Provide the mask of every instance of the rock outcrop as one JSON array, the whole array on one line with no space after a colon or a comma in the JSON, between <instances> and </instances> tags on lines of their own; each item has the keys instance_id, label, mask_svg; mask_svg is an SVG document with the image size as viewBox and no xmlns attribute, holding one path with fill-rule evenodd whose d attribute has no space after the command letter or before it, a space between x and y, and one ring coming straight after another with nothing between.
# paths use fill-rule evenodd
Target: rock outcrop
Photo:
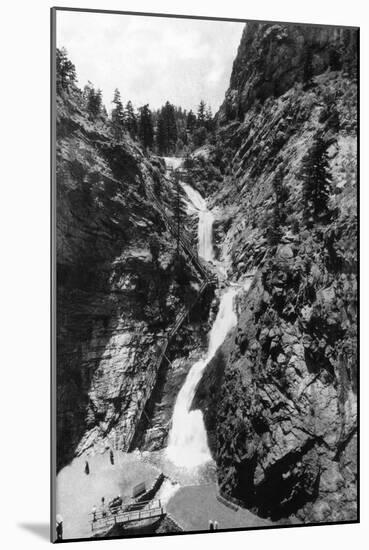
<instances>
[{"instance_id":1,"label":"rock outcrop","mask_svg":"<svg viewBox=\"0 0 369 550\"><path fill-rule=\"evenodd\" d=\"M309 64L312 76L321 74L327 69L352 71L357 62L357 33L350 28L326 27L302 24L288 24L248 22L245 27L236 58L234 62L228 91L224 102L218 114L218 122L227 124L231 120L239 119L257 102L263 103L268 97L279 97L298 82L303 82Z\"/></svg>"},{"instance_id":2,"label":"rock outcrop","mask_svg":"<svg viewBox=\"0 0 369 550\"><path fill-rule=\"evenodd\" d=\"M273 520L313 522L356 520L357 437L356 394L357 355L356 218L356 113L357 109L356 56L357 30L274 24L247 23L233 68L229 90L218 115L218 141L208 158L224 177L219 185L215 179L208 187L213 190L212 204L219 212L216 228L220 255L228 262L228 278L235 283L251 269L258 270L250 290L238 295L239 322L234 332L208 367L198 388L194 403L202 407L214 456L217 463L220 488L224 495ZM326 144L332 180L327 218L307 227L304 217L301 175L302 159L318 134ZM283 172L284 214L276 239L271 243L270 233L276 201L273 184L277 170Z\"/></svg>"},{"instance_id":3,"label":"rock outcrop","mask_svg":"<svg viewBox=\"0 0 369 550\"><path fill-rule=\"evenodd\" d=\"M163 176L160 162L151 163L135 143L126 134L119 140L114 139L110 121L102 114L94 118L88 113L81 91L74 85L58 93L57 102L57 391L58 468L62 466L74 456L93 446L112 444L114 433L127 433L137 421L144 400L149 398L158 374L156 360L180 309L191 303L196 296L199 285L198 275L190 262L185 260L183 250L177 255L176 238L168 228L163 211L171 218L176 200L172 187ZM153 193L160 201L161 209L157 209L152 199Z\"/></svg>"}]
</instances>

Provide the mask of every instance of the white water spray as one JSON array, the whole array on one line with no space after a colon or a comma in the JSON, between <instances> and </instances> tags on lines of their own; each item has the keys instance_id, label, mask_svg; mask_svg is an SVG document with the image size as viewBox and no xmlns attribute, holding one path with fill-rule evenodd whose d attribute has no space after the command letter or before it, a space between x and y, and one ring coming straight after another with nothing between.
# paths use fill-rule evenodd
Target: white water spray
<instances>
[{"instance_id":1,"label":"white water spray","mask_svg":"<svg viewBox=\"0 0 369 550\"><path fill-rule=\"evenodd\" d=\"M234 298L237 292L237 288L231 287L223 294L216 319L210 333L209 346L205 357L194 364L190 370L184 383L177 397L174 410L167 454L171 461L178 466L194 468L212 459L208 446L206 431L201 410L190 410L197 386L207 365L211 360L229 332L237 324L237 318L234 308Z\"/></svg>"},{"instance_id":2,"label":"white water spray","mask_svg":"<svg viewBox=\"0 0 369 550\"><path fill-rule=\"evenodd\" d=\"M189 213L193 214L196 213L199 219L198 226L198 255L206 261L214 261L214 250L212 240L213 227L214 217L211 211L207 207L206 201L200 194L200 193L187 184L183 182L181 184L188 198L186 202Z\"/></svg>"},{"instance_id":3,"label":"white water spray","mask_svg":"<svg viewBox=\"0 0 369 550\"><path fill-rule=\"evenodd\" d=\"M178 169L181 165L183 161L183 158L177 157L160 157L164 159L167 167L173 170L174 170Z\"/></svg>"}]
</instances>

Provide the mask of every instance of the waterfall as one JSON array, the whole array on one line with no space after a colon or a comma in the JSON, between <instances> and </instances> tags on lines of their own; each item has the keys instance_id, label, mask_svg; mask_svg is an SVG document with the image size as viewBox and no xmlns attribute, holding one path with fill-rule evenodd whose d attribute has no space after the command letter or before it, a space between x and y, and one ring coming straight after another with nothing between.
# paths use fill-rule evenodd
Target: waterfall
<instances>
[{"instance_id":1,"label":"waterfall","mask_svg":"<svg viewBox=\"0 0 369 550\"><path fill-rule=\"evenodd\" d=\"M210 333L208 350L205 357L196 362L191 368L176 400L172 421L172 427L169 437L169 443L166 452L171 461L178 466L182 466L190 468L196 467L210 460L211 456L207 441L207 435L201 410L190 410L197 386L207 365L211 360L229 332L237 324L237 318L234 308L234 298L237 292L237 288L231 287L222 295L218 313Z\"/></svg>"},{"instance_id":2,"label":"waterfall","mask_svg":"<svg viewBox=\"0 0 369 550\"><path fill-rule=\"evenodd\" d=\"M214 217L211 211L207 210L203 212L199 212L198 237L199 244L198 245L198 253L200 257L209 262L214 260L214 251L212 241L213 225Z\"/></svg>"},{"instance_id":3,"label":"waterfall","mask_svg":"<svg viewBox=\"0 0 369 550\"><path fill-rule=\"evenodd\" d=\"M172 169L173 170L175 170L180 167L183 161L183 159L178 157L160 157L163 158L165 160L166 166Z\"/></svg>"},{"instance_id":4,"label":"waterfall","mask_svg":"<svg viewBox=\"0 0 369 550\"><path fill-rule=\"evenodd\" d=\"M209 262L214 260L214 250L212 240L214 216L210 210L208 210L205 199L200 194L200 193L187 184L183 182L181 184L188 198L186 203L189 213L198 215L198 253L201 258Z\"/></svg>"}]
</instances>

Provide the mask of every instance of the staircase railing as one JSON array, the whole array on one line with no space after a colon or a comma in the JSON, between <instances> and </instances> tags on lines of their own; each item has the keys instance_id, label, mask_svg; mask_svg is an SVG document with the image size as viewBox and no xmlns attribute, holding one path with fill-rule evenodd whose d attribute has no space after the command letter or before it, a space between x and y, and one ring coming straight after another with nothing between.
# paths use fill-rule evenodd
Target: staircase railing
<instances>
[{"instance_id":1,"label":"staircase railing","mask_svg":"<svg viewBox=\"0 0 369 550\"><path fill-rule=\"evenodd\" d=\"M190 258L195 267L199 272L203 278L208 280L213 279L211 275L202 263L198 255L194 250L189 241L189 237L186 236L186 233L183 227L178 237L178 229L172 221L168 216L155 194L151 188L147 187L146 191L148 196L153 202L156 209L158 210L172 235L178 238L183 250Z\"/></svg>"},{"instance_id":2,"label":"staircase railing","mask_svg":"<svg viewBox=\"0 0 369 550\"><path fill-rule=\"evenodd\" d=\"M115 512L114 513L109 510L97 510L89 514L91 526L91 531L95 534L101 531L105 532L117 524L121 524L133 522L138 522L158 517L162 517L166 513L163 505L159 499L155 501L150 501L143 503L144 507L128 509L127 510L123 507Z\"/></svg>"}]
</instances>

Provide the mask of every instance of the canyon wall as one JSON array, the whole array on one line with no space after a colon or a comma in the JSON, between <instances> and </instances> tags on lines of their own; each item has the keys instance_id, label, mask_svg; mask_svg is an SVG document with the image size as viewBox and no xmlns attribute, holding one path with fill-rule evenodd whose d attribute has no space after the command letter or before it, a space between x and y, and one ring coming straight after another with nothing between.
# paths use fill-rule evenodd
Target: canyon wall
<instances>
[{"instance_id":1,"label":"canyon wall","mask_svg":"<svg viewBox=\"0 0 369 550\"><path fill-rule=\"evenodd\" d=\"M235 282L251 270L257 270L249 292L240 294L237 303L239 318L237 327L204 374L192 406L202 406L217 467L221 492L265 517L280 521L299 522L343 521L356 519L357 435L357 291L356 280L357 258L357 172L356 159L357 131L356 30L262 23L247 23L239 48L225 100L217 115L218 131L217 144L210 149L209 162L215 175L207 185L212 192L211 204L218 213L215 229L218 252L227 262L229 280ZM309 225L305 218L302 173L305 156L318 136L324 144L331 181L326 216ZM277 183L283 190L283 206L277 205L276 193ZM272 227L277 211L280 226Z\"/></svg>"},{"instance_id":2,"label":"canyon wall","mask_svg":"<svg viewBox=\"0 0 369 550\"><path fill-rule=\"evenodd\" d=\"M57 92L57 236L57 421L58 469L78 454L93 446L115 444L115 434L127 434L138 421L143 402L149 397L157 376L156 360L179 311L197 296L199 277L194 267L181 250L178 257L176 237L168 228L165 216L173 217L173 205L178 202L171 185L163 176L163 168L159 161L150 161L127 134L119 140L114 139L111 124L104 113L94 117L88 112L82 93L74 84ZM156 208L153 195L160 201L161 209Z\"/></svg>"}]
</instances>

